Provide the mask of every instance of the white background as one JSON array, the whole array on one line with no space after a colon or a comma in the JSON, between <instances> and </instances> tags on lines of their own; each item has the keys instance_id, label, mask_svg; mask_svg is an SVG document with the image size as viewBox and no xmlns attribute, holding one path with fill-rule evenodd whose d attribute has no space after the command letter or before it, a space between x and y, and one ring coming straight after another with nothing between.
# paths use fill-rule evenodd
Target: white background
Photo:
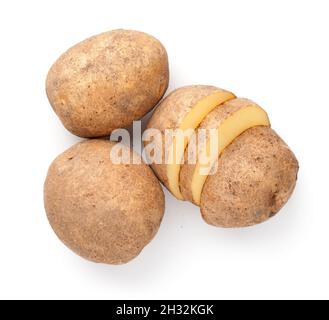
<instances>
[{"instance_id":1,"label":"white background","mask_svg":"<svg viewBox=\"0 0 329 320\"><path fill-rule=\"evenodd\" d=\"M145 299L272 299L329 298L329 240L328 177L329 53L329 2L324 0L272 1L255 0L149 1L140 0L100 1L23 1L0 1L0 87L1 133L0 184L1 190L0 213L0 298ZM125 266L97 265L83 260L64 247L49 227L43 207L43 185L49 164L59 154L79 140L64 129L50 107L45 94L44 83L48 69L61 53L74 44L92 35L116 28L136 29L152 34L161 40L168 50L171 67L171 81L170 90L187 84L212 84L231 90L240 96L253 99L269 112L273 126L292 148L300 162L300 174L295 194L281 213L269 222L255 227L241 230L225 230L208 226L202 220L198 209L190 204L176 201L166 192L167 206L164 221L156 238L135 261Z\"/></svg>"}]
</instances>

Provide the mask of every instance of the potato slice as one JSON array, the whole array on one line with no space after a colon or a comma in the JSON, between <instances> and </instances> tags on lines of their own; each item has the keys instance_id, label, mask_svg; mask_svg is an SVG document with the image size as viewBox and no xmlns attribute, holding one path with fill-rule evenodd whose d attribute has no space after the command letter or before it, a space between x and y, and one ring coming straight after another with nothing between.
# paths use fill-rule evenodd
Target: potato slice
<instances>
[{"instance_id":1,"label":"potato slice","mask_svg":"<svg viewBox=\"0 0 329 320\"><path fill-rule=\"evenodd\" d=\"M190 201L199 206L200 204L202 190L207 178L224 149L240 135L247 130L256 126L270 126L270 122L267 113L259 106L250 100L244 99L235 99L229 101L213 110L200 125L199 129L206 129L206 140L198 145L198 154L196 164L188 164L188 149L185 153L185 163L182 167L180 178L180 185L184 199ZM211 139L210 129L216 130L214 132L217 136L215 140ZM202 154L206 155L206 159L202 159ZM208 160L205 162L202 160Z\"/></svg>"},{"instance_id":2,"label":"potato slice","mask_svg":"<svg viewBox=\"0 0 329 320\"><path fill-rule=\"evenodd\" d=\"M215 87L201 86L190 86L178 89L164 99L155 112L148 125L148 129L159 129L162 133L163 164L153 164L152 166L158 177L177 199L183 200L179 185L179 180L181 165L183 159L186 146L188 145L191 134L186 136L182 144L177 143L177 139L174 138L168 150L165 145L165 131L170 129L175 130L179 129L184 132L191 130L193 132L210 112L218 106L230 100L235 98L234 94L224 90ZM169 161L166 161L166 153Z\"/></svg>"}]
</instances>

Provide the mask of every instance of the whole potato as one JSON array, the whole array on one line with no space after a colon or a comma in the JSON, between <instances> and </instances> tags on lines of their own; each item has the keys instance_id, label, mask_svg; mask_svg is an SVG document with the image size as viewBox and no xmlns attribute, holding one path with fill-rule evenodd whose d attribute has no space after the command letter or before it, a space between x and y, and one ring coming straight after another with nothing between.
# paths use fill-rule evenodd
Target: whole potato
<instances>
[{"instance_id":1,"label":"whole potato","mask_svg":"<svg viewBox=\"0 0 329 320\"><path fill-rule=\"evenodd\" d=\"M216 174L208 177L204 186L201 198L201 210L204 220L211 225L228 228L235 227L246 227L261 223L272 217L286 204L293 192L296 184L298 169L298 162L294 154L284 142L271 128L259 126L246 131L224 150L218 162L218 169Z\"/></svg>"},{"instance_id":2,"label":"whole potato","mask_svg":"<svg viewBox=\"0 0 329 320\"><path fill-rule=\"evenodd\" d=\"M163 191L158 181L149 167L143 163L139 165L127 164L113 164L110 158L110 152L116 144L105 140L91 140L77 144L58 157L51 166L45 183L44 196L46 212L52 228L63 243L79 255L94 262L112 264L121 264L126 263L135 258L154 237L158 230L163 217L165 204Z\"/></svg>"},{"instance_id":3,"label":"whole potato","mask_svg":"<svg viewBox=\"0 0 329 320\"><path fill-rule=\"evenodd\" d=\"M88 138L108 136L114 129L127 127L134 121L140 119L154 107L161 99L168 88L169 76L168 58L166 50L160 42L151 36L141 32L125 30L113 30L88 39L70 49L58 59L49 72L46 84L46 89L49 100L54 110L66 128L75 135Z\"/></svg>"}]
</instances>

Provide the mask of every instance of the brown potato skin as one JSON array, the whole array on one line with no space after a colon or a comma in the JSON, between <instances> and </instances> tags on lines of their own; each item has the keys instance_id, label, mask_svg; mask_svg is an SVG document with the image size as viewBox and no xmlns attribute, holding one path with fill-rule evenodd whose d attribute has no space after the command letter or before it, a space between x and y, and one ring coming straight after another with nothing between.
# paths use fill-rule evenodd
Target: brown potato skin
<instances>
[{"instance_id":1,"label":"brown potato skin","mask_svg":"<svg viewBox=\"0 0 329 320\"><path fill-rule=\"evenodd\" d=\"M219 160L217 174L209 176L204 187L201 200L201 210L204 220L211 225L228 228L246 227L261 223L274 216L286 203L292 194L295 187L299 168L297 159L289 148L279 136L271 129L267 127L255 127L247 131L237 138L222 154Z\"/></svg>"},{"instance_id":2,"label":"brown potato skin","mask_svg":"<svg viewBox=\"0 0 329 320\"><path fill-rule=\"evenodd\" d=\"M90 38L78 44L64 53L52 67L48 75L46 83L46 89L49 100L54 110L66 128L72 133L78 136L88 138L102 137L110 135L112 131L118 128L126 128L134 121L140 119L153 108L161 99L167 90L169 81L169 69L167 52L161 43L151 36L141 32L126 30L114 30Z\"/></svg>"},{"instance_id":3,"label":"brown potato skin","mask_svg":"<svg viewBox=\"0 0 329 320\"><path fill-rule=\"evenodd\" d=\"M162 145L163 163L165 163L165 130L172 129L178 129L186 116L199 101L217 91L225 91L214 86L198 85L194 85L192 86L188 86L177 89L170 94L158 105L148 124L147 129L156 129L161 131L162 135ZM169 184L167 174L167 164L152 164L152 168L161 182L169 189Z\"/></svg>"},{"instance_id":4,"label":"brown potato skin","mask_svg":"<svg viewBox=\"0 0 329 320\"><path fill-rule=\"evenodd\" d=\"M44 189L44 199L47 215L50 223L55 232L65 245L82 257L98 263L115 264L121 264L126 263L135 258L154 237L158 230L163 217L165 207L163 190L150 168L146 164L136 165L114 165L110 159L110 152L115 143L104 140L90 140L75 145L57 158L50 167Z\"/></svg>"}]
</instances>

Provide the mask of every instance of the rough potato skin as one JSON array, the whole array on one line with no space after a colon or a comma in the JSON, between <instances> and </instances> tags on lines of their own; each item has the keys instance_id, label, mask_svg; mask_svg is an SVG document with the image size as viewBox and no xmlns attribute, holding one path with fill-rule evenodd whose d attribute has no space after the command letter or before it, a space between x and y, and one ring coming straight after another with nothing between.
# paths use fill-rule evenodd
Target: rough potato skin
<instances>
[{"instance_id":1,"label":"rough potato skin","mask_svg":"<svg viewBox=\"0 0 329 320\"><path fill-rule=\"evenodd\" d=\"M168 88L169 76L168 56L166 50L158 40L144 33L126 30L115 30L87 39L70 49L60 57L50 70L47 78L46 89L49 100L54 110L61 120L63 124L69 131L78 136L88 138L109 136L114 129L127 127L134 121L140 119L160 101Z\"/></svg>"},{"instance_id":2,"label":"rough potato skin","mask_svg":"<svg viewBox=\"0 0 329 320\"><path fill-rule=\"evenodd\" d=\"M253 101L247 99L241 98L236 98L225 103L221 105L216 108L203 120L198 129L208 130L213 129L218 129L221 122L225 120L233 114L241 109L251 105L256 105ZM194 203L191 186L192 181L196 165L188 163L189 151L187 147L185 154L185 158L184 163L181 168L180 177L180 186L182 194L185 200ZM209 135L207 133L205 142L209 141ZM202 146L198 146L198 147L202 149Z\"/></svg>"},{"instance_id":3,"label":"rough potato skin","mask_svg":"<svg viewBox=\"0 0 329 320\"><path fill-rule=\"evenodd\" d=\"M58 157L51 166L45 184L44 195L45 207L49 221L56 234L66 245L80 256L97 263L116 264L126 263L135 258L154 237L158 230L164 214L164 196L162 188L151 170L146 164L136 165L114 165L110 159L110 150L116 144L105 140L91 140L77 144Z\"/></svg>"},{"instance_id":4,"label":"rough potato skin","mask_svg":"<svg viewBox=\"0 0 329 320\"><path fill-rule=\"evenodd\" d=\"M232 228L237 227L246 227L261 223L274 216L286 203L292 194L296 184L298 169L298 161L290 149L273 130L267 127L255 127L247 131L237 138L222 154L219 160L217 174L209 176L204 187L201 200L201 210L204 220L209 224L220 227Z\"/></svg>"},{"instance_id":5,"label":"rough potato skin","mask_svg":"<svg viewBox=\"0 0 329 320\"><path fill-rule=\"evenodd\" d=\"M174 91L169 95L158 105L148 124L147 129L156 129L161 131L162 135L162 147L163 163L164 163L166 151L165 150L165 130L172 129L178 129L186 116L199 101L217 91L225 91L213 86L197 85L192 86L188 86L180 88ZM161 182L169 189L167 174L167 165L165 164L153 164L152 167Z\"/></svg>"}]
</instances>

